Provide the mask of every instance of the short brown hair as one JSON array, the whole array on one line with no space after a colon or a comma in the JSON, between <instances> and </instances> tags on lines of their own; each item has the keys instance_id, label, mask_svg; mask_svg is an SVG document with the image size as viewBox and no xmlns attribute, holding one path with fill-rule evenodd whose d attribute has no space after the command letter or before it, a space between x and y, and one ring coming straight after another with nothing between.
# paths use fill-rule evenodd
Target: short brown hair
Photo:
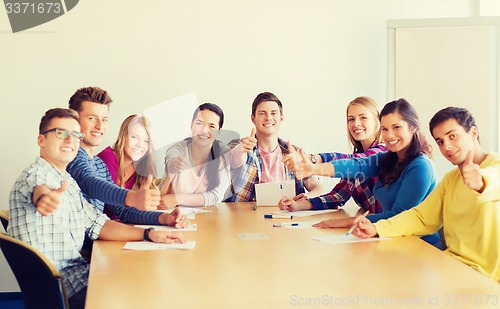
<instances>
[{"instance_id":1,"label":"short brown hair","mask_svg":"<svg viewBox=\"0 0 500 309\"><path fill-rule=\"evenodd\" d=\"M69 108L79 112L81 109L82 102L87 101L91 102L105 105L109 106L112 102L112 100L108 92L98 87L85 87L79 89L73 94L69 100Z\"/></svg>"},{"instance_id":2,"label":"short brown hair","mask_svg":"<svg viewBox=\"0 0 500 309\"><path fill-rule=\"evenodd\" d=\"M44 132L48 129L47 127L50 121L54 118L70 118L75 119L78 123L79 119L78 115L74 110L70 109L59 108L55 108L47 111L43 117L41 119L39 126L39 134L43 134L41 133Z\"/></svg>"},{"instance_id":3,"label":"short brown hair","mask_svg":"<svg viewBox=\"0 0 500 309\"><path fill-rule=\"evenodd\" d=\"M281 101L279 100L277 96L270 92L264 92L257 95L252 104L252 115L255 116L256 111L257 107L260 103L265 102L271 101L276 102L279 108L280 112L280 114L283 114L283 109Z\"/></svg>"}]
</instances>

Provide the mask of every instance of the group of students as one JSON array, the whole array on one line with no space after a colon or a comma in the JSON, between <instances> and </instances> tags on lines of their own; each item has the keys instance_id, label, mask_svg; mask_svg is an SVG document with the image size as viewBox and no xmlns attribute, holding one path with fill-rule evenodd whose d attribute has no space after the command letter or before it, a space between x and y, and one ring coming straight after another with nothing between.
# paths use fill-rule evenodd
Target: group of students
<instances>
[{"instance_id":1,"label":"group of students","mask_svg":"<svg viewBox=\"0 0 500 309\"><path fill-rule=\"evenodd\" d=\"M418 235L431 244L439 246L438 230L443 226L447 252L497 281L500 281L500 198L500 155L481 149L477 127L471 114L463 108L451 107L439 111L431 120L430 130L442 154L458 168L449 172L436 187L436 173L431 157L431 147L422 135L416 110L405 100L401 99L387 103L380 112L376 103L369 97L358 97L348 104L346 113L348 134L354 149L353 154L333 153L306 154L301 149L278 137L279 128L284 118L282 102L270 92L259 93L253 102L251 117L254 127L250 135L226 145L217 139L224 122L224 112L214 103L204 103L195 110L191 122L191 136L169 147L165 154L165 172L158 187L149 121L140 115L130 115L122 124L115 144L96 154L108 126L108 113L112 99L106 91L96 86L77 89L69 101L69 109L57 108L47 111L40 122L38 141L41 156L20 175L11 192L8 234L38 248L52 261L64 276L66 289L72 308L83 307L90 262L81 254L90 249L92 239L123 240L145 240L159 242L184 242L182 234L140 229L120 223L163 225L185 227L188 221L176 207L170 214L153 210L172 208L177 205L200 206L214 205L222 201L235 202L255 201L255 184L289 179L295 181L296 197L283 197L278 205L281 209L291 211L334 208L344 205L350 197L364 210L372 212L364 220L357 217L326 220L315 225L321 228L357 226L353 233L360 237ZM340 181L329 193L324 194L318 176L339 177Z\"/></svg>"}]
</instances>

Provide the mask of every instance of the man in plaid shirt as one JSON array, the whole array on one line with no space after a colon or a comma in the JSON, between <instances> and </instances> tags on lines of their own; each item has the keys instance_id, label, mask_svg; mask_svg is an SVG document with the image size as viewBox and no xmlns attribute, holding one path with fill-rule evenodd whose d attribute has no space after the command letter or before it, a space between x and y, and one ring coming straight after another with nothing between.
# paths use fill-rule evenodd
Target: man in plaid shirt
<instances>
[{"instance_id":1,"label":"man in plaid shirt","mask_svg":"<svg viewBox=\"0 0 500 309\"><path fill-rule=\"evenodd\" d=\"M311 209L313 210L336 209L344 204L352 197L356 204L364 210L368 210L373 214L380 213L383 211L380 202L377 201L373 195L372 188L379 177L370 177L365 179L353 178L354 179L342 178L329 193L320 195L321 196L310 198L302 198L296 199L287 198L283 199L279 206L290 211L307 210ZM317 163L330 162L334 160L354 158L363 158L374 155L378 153L387 151L387 147L375 140L370 147L370 148L363 152L356 152L352 154L346 154L334 152L332 153L321 153L317 155L311 155L311 159L314 156L318 156Z\"/></svg>"},{"instance_id":2,"label":"man in plaid shirt","mask_svg":"<svg viewBox=\"0 0 500 309\"><path fill-rule=\"evenodd\" d=\"M232 172L232 184L228 190L229 197L224 201L229 202L246 202L255 200L255 184L270 182L277 182L285 180L295 180L296 194L305 193L305 189L309 190L308 195L313 196L319 195L322 191L322 186L317 177L310 177L303 180L297 180L292 171L286 168L283 163L283 156L289 153L289 147L297 147L291 145L278 137L279 128L284 117L282 104L278 98L273 94L269 92L259 93L253 102L251 119L255 126L255 128L250 135L242 140L243 149L247 152L247 161L238 169ZM240 141L233 141L229 144L232 147L236 146Z\"/></svg>"},{"instance_id":3,"label":"man in plaid shirt","mask_svg":"<svg viewBox=\"0 0 500 309\"><path fill-rule=\"evenodd\" d=\"M10 217L7 233L13 237L30 244L43 253L58 269L63 277L66 293L69 299L70 308L84 308L89 269L89 262L80 255L85 235L93 239L129 241L139 241L146 240L165 243L184 242L182 235L178 233L142 229L112 221L84 199L78 185L66 170L67 164L74 159L83 136L81 132L77 114L73 110L57 108L47 111L39 126L38 144L40 148L40 157L29 167L22 172L14 185L10 195ZM185 216L173 214L169 218L169 225L183 228L187 224Z\"/></svg>"}]
</instances>

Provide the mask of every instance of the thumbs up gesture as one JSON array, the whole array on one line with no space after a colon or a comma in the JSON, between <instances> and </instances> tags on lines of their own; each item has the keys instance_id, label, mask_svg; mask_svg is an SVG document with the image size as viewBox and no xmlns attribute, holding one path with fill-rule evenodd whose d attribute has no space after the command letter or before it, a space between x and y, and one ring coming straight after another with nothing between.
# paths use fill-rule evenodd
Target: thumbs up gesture
<instances>
[{"instance_id":1,"label":"thumbs up gesture","mask_svg":"<svg viewBox=\"0 0 500 309\"><path fill-rule=\"evenodd\" d=\"M291 143L288 140L287 144L288 150L288 154L284 156L283 160L285 167L286 167L295 172L295 170L300 162L304 160L303 159L301 155Z\"/></svg>"},{"instance_id":2,"label":"thumbs up gesture","mask_svg":"<svg viewBox=\"0 0 500 309\"><path fill-rule=\"evenodd\" d=\"M253 127L251 132L250 135L244 138L241 143L243 152L246 153L248 153L253 150L257 143L257 139L255 137L256 132L255 127Z\"/></svg>"},{"instance_id":3,"label":"thumbs up gesture","mask_svg":"<svg viewBox=\"0 0 500 309\"><path fill-rule=\"evenodd\" d=\"M44 185L38 186L34 188L33 195L33 202L35 205L36 209L42 216L46 216L52 214L61 204L61 196L66 189L68 188L69 184L68 180L64 180L59 189L51 190Z\"/></svg>"},{"instance_id":4,"label":"thumbs up gesture","mask_svg":"<svg viewBox=\"0 0 500 309\"><path fill-rule=\"evenodd\" d=\"M156 187L152 188L150 187L154 178L150 175L144 183L142 184L140 189L136 191L129 191L126 196L125 203L128 206L132 206L137 208L141 210L148 211L156 210L158 205L160 204L160 191Z\"/></svg>"},{"instance_id":5,"label":"thumbs up gesture","mask_svg":"<svg viewBox=\"0 0 500 309\"><path fill-rule=\"evenodd\" d=\"M310 159L309 155L307 155L301 148L298 152L292 144L291 146L290 142L286 142L289 150L288 154L284 156L284 164L286 167L294 172L295 176L299 181L314 174L314 166Z\"/></svg>"},{"instance_id":6,"label":"thumbs up gesture","mask_svg":"<svg viewBox=\"0 0 500 309\"><path fill-rule=\"evenodd\" d=\"M189 167L189 156L188 149L184 148L181 156L178 156L172 159L172 161L170 165L170 169L171 168L169 172L173 174L177 174L186 169Z\"/></svg>"},{"instance_id":7,"label":"thumbs up gesture","mask_svg":"<svg viewBox=\"0 0 500 309\"><path fill-rule=\"evenodd\" d=\"M482 191L484 184L482 176L479 165L474 163L473 160L474 156L474 152L472 150L468 152L464 162L458 165L460 171L464 182L470 189L480 192Z\"/></svg>"}]
</instances>

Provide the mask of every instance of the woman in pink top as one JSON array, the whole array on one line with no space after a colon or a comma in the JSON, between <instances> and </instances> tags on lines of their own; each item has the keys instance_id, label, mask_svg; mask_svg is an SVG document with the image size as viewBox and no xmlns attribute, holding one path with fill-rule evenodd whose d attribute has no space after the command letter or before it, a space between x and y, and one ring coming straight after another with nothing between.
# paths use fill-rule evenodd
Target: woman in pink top
<instances>
[{"instance_id":1,"label":"woman in pink top","mask_svg":"<svg viewBox=\"0 0 500 309\"><path fill-rule=\"evenodd\" d=\"M155 176L155 165L151 154L152 150L151 136L148 122L146 118L140 115L130 115L122 122L116 142L112 148L108 146L97 155L107 166L112 179L114 183L123 188L134 190L138 190L149 175ZM117 219L117 217L105 207L105 212L111 219Z\"/></svg>"},{"instance_id":2,"label":"woman in pink top","mask_svg":"<svg viewBox=\"0 0 500 309\"><path fill-rule=\"evenodd\" d=\"M214 205L221 201L230 183L229 171L230 153L229 148L216 139L223 125L224 115L220 107L212 103L203 103L194 112L191 124L191 137L175 144L166 151L165 162L165 176L160 192L162 196L161 207L166 208L171 208L177 205L194 206L205 206Z\"/></svg>"}]
</instances>

